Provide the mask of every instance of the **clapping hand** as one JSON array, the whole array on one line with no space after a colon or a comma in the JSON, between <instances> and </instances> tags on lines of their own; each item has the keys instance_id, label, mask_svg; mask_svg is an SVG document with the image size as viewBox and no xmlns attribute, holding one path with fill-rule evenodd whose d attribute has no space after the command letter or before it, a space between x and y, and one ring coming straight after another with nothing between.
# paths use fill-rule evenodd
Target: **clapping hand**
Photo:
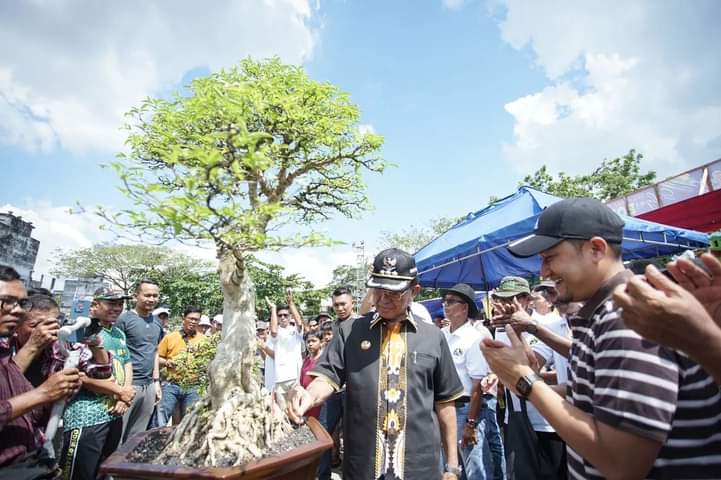
<instances>
[{"instance_id":1,"label":"clapping hand","mask_svg":"<svg viewBox=\"0 0 721 480\"><path fill-rule=\"evenodd\" d=\"M274 304L266 295L265 300L270 310L275 310L276 308L276 304Z\"/></svg>"},{"instance_id":2,"label":"clapping hand","mask_svg":"<svg viewBox=\"0 0 721 480\"><path fill-rule=\"evenodd\" d=\"M515 296L511 303L494 301L493 306L494 314L491 320L491 325L497 328L509 325L519 334L527 329L533 322L532 318L518 300Z\"/></svg>"},{"instance_id":3,"label":"clapping hand","mask_svg":"<svg viewBox=\"0 0 721 480\"><path fill-rule=\"evenodd\" d=\"M668 271L679 284L694 295L704 306L717 325L721 326L721 261L709 253L704 253L700 258L709 272L707 272L687 258L681 258L667 265Z\"/></svg>"},{"instance_id":4,"label":"clapping hand","mask_svg":"<svg viewBox=\"0 0 721 480\"><path fill-rule=\"evenodd\" d=\"M293 305L294 301L293 290L291 287L287 287L289 288L286 288L286 296L287 304L289 305Z\"/></svg>"}]
</instances>

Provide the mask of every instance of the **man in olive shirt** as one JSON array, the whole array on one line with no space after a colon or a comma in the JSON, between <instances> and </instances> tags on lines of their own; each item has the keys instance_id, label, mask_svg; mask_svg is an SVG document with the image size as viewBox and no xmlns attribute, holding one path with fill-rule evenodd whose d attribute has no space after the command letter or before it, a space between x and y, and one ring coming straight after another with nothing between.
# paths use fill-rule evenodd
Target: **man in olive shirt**
<instances>
[{"instance_id":1,"label":"man in olive shirt","mask_svg":"<svg viewBox=\"0 0 721 480\"><path fill-rule=\"evenodd\" d=\"M289 417L296 422L302 422L302 416L308 409L319 405L335 391L346 385L346 407L344 413L345 454L343 460L343 478L350 480L371 478L384 480L434 478L440 477L438 445L442 442L448 463L444 479L456 479L459 473L457 462L455 406L453 401L464 393L447 344L442 334L435 326L416 321L410 313L410 302L420 290L417 280L417 271L413 257L402 250L388 249L375 256L373 273L366 286L376 289L376 312L342 322L311 374L317 377L306 390L297 385L289 394Z\"/></svg>"}]
</instances>

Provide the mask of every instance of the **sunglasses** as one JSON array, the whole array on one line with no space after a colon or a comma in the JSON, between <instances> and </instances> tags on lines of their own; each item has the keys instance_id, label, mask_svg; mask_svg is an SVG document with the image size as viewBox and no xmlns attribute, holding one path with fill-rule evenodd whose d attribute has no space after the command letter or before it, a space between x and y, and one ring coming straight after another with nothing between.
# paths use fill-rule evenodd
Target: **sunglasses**
<instances>
[{"instance_id":1,"label":"sunglasses","mask_svg":"<svg viewBox=\"0 0 721 480\"><path fill-rule=\"evenodd\" d=\"M460 300L446 299L448 300L443 300L442 305L447 306L448 306L456 304L464 304L467 302Z\"/></svg>"}]
</instances>

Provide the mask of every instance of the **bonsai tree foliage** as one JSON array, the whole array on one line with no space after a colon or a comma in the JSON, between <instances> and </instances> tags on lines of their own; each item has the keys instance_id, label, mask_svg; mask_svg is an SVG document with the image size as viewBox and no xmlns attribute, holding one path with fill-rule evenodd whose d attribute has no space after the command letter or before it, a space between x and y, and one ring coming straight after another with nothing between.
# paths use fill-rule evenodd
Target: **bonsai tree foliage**
<instances>
[{"instance_id":1,"label":"bonsai tree foliage","mask_svg":"<svg viewBox=\"0 0 721 480\"><path fill-rule=\"evenodd\" d=\"M216 355L209 367L208 397L176 428L173 441L165 450L191 464L218 465L239 465L258 455L271 440L281 422L268 413L272 408L269 395L263 396L252 372L256 351L255 328L255 296L246 261L252 252L263 249L328 244L331 240L313 230L313 224L337 214L351 217L363 211L368 203L363 175L366 171L382 173L386 165L379 153L383 137L359 131L360 113L347 94L330 84L310 80L301 67L286 65L274 58L261 61L245 59L236 66L192 81L187 94L177 94L173 99L149 98L128 113L128 151L111 164L122 181L121 190L134 202L131 208L117 212L99 211L114 224L133 229L145 238L215 243L223 302L224 328Z\"/></svg>"}]
</instances>

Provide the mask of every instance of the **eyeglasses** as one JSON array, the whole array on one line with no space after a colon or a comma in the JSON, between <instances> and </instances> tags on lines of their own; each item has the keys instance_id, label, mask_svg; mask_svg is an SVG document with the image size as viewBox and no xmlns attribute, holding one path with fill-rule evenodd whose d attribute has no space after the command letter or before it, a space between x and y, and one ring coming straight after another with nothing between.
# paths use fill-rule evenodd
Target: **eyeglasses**
<instances>
[{"instance_id":1,"label":"eyeglasses","mask_svg":"<svg viewBox=\"0 0 721 480\"><path fill-rule=\"evenodd\" d=\"M447 306L453 305L456 304L465 304L466 302L461 300L445 299L447 300L443 300L442 305Z\"/></svg>"},{"instance_id":2,"label":"eyeglasses","mask_svg":"<svg viewBox=\"0 0 721 480\"><path fill-rule=\"evenodd\" d=\"M403 296L409 289L407 289L400 291L396 292L383 289L378 289L377 291L379 295L380 296L384 296L387 298L391 299L393 301L399 301Z\"/></svg>"},{"instance_id":3,"label":"eyeglasses","mask_svg":"<svg viewBox=\"0 0 721 480\"><path fill-rule=\"evenodd\" d=\"M27 298L19 299L17 297L9 296L0 296L0 308L7 311L11 311L19 306L23 311L28 312L32 310L33 305L31 300Z\"/></svg>"}]
</instances>

